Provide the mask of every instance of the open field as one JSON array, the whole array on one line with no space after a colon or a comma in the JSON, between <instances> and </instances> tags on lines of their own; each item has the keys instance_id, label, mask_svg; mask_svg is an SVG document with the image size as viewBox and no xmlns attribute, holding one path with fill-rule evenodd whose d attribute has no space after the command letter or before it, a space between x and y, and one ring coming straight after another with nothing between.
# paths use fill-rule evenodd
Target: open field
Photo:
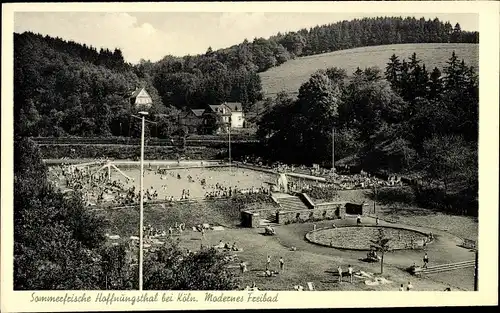
<instances>
[{"instance_id":1,"label":"open field","mask_svg":"<svg viewBox=\"0 0 500 313\"><path fill-rule=\"evenodd\" d=\"M322 54L303 57L288 61L280 66L272 68L265 72L259 74L261 78L263 91L266 97L274 97L279 91L284 91L290 94L297 94L301 85L309 79L310 75L319 69L325 69L329 67L337 67L345 69L348 75L352 75L358 66L362 69L366 67L377 66L383 70L388 62L391 55L395 54L402 58L408 59L414 51L417 56L426 66L430 72L435 66L442 70L454 50L459 59L464 59L467 64L474 66L477 70L479 59L479 44L443 43L433 43L431 44L406 44L365 47L345 50Z\"/></svg>"}]
</instances>

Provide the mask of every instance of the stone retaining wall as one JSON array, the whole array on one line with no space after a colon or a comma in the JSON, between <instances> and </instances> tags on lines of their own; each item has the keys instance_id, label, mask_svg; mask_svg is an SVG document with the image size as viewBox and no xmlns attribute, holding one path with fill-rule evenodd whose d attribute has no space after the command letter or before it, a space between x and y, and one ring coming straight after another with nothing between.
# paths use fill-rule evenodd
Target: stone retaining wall
<instances>
[{"instance_id":1,"label":"stone retaining wall","mask_svg":"<svg viewBox=\"0 0 500 313\"><path fill-rule=\"evenodd\" d=\"M343 250L366 251L372 250L368 248L347 248L335 245L327 244L316 241L314 237L315 233L332 228L328 227L324 227L314 230L310 231L305 235L305 239L309 242L318 245ZM424 236L428 235L427 233L422 231L409 228L398 226L365 225L361 226L363 227L389 228L414 232ZM347 226L340 226L337 228L348 228L350 227L355 228L360 226L349 225ZM429 244L433 242L432 239L425 244ZM393 251L400 250L407 250L405 249L401 249L393 249Z\"/></svg>"},{"instance_id":2,"label":"stone retaining wall","mask_svg":"<svg viewBox=\"0 0 500 313\"><path fill-rule=\"evenodd\" d=\"M332 219L338 219L342 218L343 207L340 203L336 206L332 206L312 209L303 210L287 211L281 211L277 214L278 216L277 223L282 224L286 224L300 222L312 221Z\"/></svg>"}]
</instances>

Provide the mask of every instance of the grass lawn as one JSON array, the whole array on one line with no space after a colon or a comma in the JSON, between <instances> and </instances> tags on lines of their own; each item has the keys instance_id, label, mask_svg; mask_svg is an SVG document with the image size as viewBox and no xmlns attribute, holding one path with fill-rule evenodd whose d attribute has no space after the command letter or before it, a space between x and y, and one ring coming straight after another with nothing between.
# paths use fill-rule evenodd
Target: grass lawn
<instances>
[{"instance_id":1,"label":"grass lawn","mask_svg":"<svg viewBox=\"0 0 500 313\"><path fill-rule=\"evenodd\" d=\"M294 285L307 286L307 282L312 282L317 290L398 290L400 284L411 281L416 290L444 290L446 287L466 289L472 286L470 274L467 270L459 276L448 273L431 279L414 277L403 270L404 264L408 266L421 257L422 251L410 251L386 255L383 277L393 283L383 285L373 286L365 284L365 279L355 278L353 284L347 282L347 276L343 283L338 283L337 266L341 265L346 271L348 264L352 265L355 271L361 270L376 275L380 272L380 264L363 262L359 260L367 252L345 251L314 245L304 241L303 234L312 229L311 223L276 226L277 236L262 236L263 229L228 229L224 231L208 231L202 241L199 233L185 233L180 237L182 246L194 250L199 249L201 243L212 246L218 244L220 240L231 243L236 242L244 251L234 252L239 258L230 265L237 275L242 288L255 282L258 288L262 290L293 290ZM271 257L271 269L281 272L275 277L264 277L263 272L266 266L267 254ZM248 264L248 272L241 274L238 265L241 260ZM285 271L279 271L279 260L282 256L285 262ZM296 247L296 252L289 249L292 245ZM433 250L431 256L434 257L437 252ZM441 246L435 246L438 251Z\"/></svg>"},{"instance_id":2,"label":"grass lawn","mask_svg":"<svg viewBox=\"0 0 500 313\"><path fill-rule=\"evenodd\" d=\"M181 203L147 205L144 209L144 226L149 224L158 229L167 231L169 227L174 228L175 223L185 223L187 228L200 224L207 223L211 225L220 225L227 228L239 227L241 206L231 201L218 201L204 201ZM105 217L109 222L109 233L113 235L119 235L122 237L137 236L139 229L139 207L128 208L108 209L97 211ZM244 206L246 208L268 208L273 211L273 207L268 203L255 203Z\"/></svg>"},{"instance_id":3,"label":"grass lawn","mask_svg":"<svg viewBox=\"0 0 500 313\"><path fill-rule=\"evenodd\" d=\"M469 216L461 216L446 214L413 206L392 204L394 205L389 205L377 206L377 215L382 219L386 219L407 225L422 226L429 228L448 232L461 238L475 240L477 240L478 234L478 224L477 219Z\"/></svg>"},{"instance_id":4,"label":"grass lawn","mask_svg":"<svg viewBox=\"0 0 500 313\"><path fill-rule=\"evenodd\" d=\"M310 75L317 70L335 66L346 70L349 77L359 66L362 70L366 67L377 66L383 70L385 69L391 55L395 54L401 58L408 59L414 51L426 66L430 72L435 66L442 70L454 50L459 59L464 59L467 64L474 66L477 70L479 59L479 44L443 43L411 44L389 45L357 48L310 56L302 57L288 61L278 67L274 67L264 72L259 74L261 78L263 91L266 97L274 97L279 91L285 91L290 94L297 94L301 85L309 79Z\"/></svg>"}]
</instances>

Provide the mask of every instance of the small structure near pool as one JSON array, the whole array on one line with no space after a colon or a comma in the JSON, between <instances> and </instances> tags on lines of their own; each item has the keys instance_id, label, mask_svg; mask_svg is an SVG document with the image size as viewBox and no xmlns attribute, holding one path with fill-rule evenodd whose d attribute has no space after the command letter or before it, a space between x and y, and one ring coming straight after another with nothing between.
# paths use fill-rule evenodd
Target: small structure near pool
<instances>
[{"instance_id":1,"label":"small structure near pool","mask_svg":"<svg viewBox=\"0 0 500 313\"><path fill-rule=\"evenodd\" d=\"M361 203L356 203L341 201L315 204L307 194L303 193L296 193L295 195L283 194L271 196L277 207L273 209L247 210L241 212L241 225L244 227L250 227L254 228L271 224L277 224L282 225L300 222L343 219L350 215L357 215L366 216L369 212L370 208Z\"/></svg>"}]
</instances>

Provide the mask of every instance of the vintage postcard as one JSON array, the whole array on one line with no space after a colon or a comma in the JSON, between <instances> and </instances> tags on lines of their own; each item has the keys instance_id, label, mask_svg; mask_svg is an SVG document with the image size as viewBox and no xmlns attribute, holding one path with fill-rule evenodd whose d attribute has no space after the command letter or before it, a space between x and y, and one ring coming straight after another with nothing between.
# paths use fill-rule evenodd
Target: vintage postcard
<instances>
[{"instance_id":1,"label":"vintage postcard","mask_svg":"<svg viewBox=\"0 0 500 313\"><path fill-rule=\"evenodd\" d=\"M498 131L499 5L495 2L354 2L196 3L7 4L2 7L2 310L7 312L178 309L314 308L498 305Z\"/></svg>"}]
</instances>

